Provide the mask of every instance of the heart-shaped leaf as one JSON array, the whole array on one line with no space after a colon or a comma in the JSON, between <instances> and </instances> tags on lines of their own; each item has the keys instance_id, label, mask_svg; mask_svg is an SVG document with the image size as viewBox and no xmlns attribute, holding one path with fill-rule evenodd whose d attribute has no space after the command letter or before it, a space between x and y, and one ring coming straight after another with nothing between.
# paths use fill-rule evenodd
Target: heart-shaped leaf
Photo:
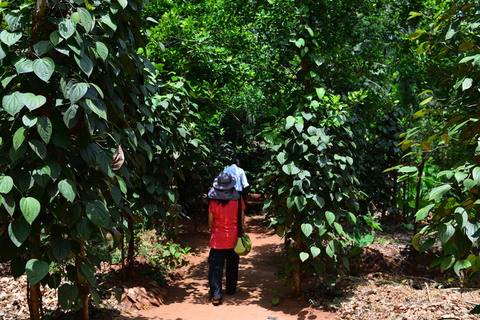
<instances>
[{"instance_id":1,"label":"heart-shaped leaf","mask_svg":"<svg viewBox=\"0 0 480 320\"><path fill-rule=\"evenodd\" d=\"M72 202L75 198L77 191L76 185L73 181L66 179L61 181L58 184L58 188L63 197L65 197L68 201Z\"/></svg>"},{"instance_id":2,"label":"heart-shaped leaf","mask_svg":"<svg viewBox=\"0 0 480 320\"><path fill-rule=\"evenodd\" d=\"M10 223L10 224L8 228L8 233L11 240L17 247L20 247L30 234L31 230L31 226L30 225L27 221L23 220L15 220Z\"/></svg>"},{"instance_id":3,"label":"heart-shaped leaf","mask_svg":"<svg viewBox=\"0 0 480 320\"><path fill-rule=\"evenodd\" d=\"M22 97L24 95L16 90L15 92L7 94L3 97L2 102L2 106L10 115L14 116L23 108L24 104Z\"/></svg>"},{"instance_id":4,"label":"heart-shaped leaf","mask_svg":"<svg viewBox=\"0 0 480 320\"><path fill-rule=\"evenodd\" d=\"M73 303L77 300L78 296L78 289L76 285L65 284L61 284L63 285L58 289L58 302L62 309L67 310L72 308L73 307Z\"/></svg>"},{"instance_id":5,"label":"heart-shaped leaf","mask_svg":"<svg viewBox=\"0 0 480 320\"><path fill-rule=\"evenodd\" d=\"M72 80L68 82L67 87L67 91L68 97L70 100L72 104L76 102L82 98L86 93L89 87L88 83L80 83L75 80Z\"/></svg>"},{"instance_id":6,"label":"heart-shaped leaf","mask_svg":"<svg viewBox=\"0 0 480 320\"><path fill-rule=\"evenodd\" d=\"M52 243L52 251L55 257L59 262L66 258L70 253L71 249L71 245L70 241L67 240L62 238L56 238Z\"/></svg>"},{"instance_id":7,"label":"heart-shaped leaf","mask_svg":"<svg viewBox=\"0 0 480 320\"><path fill-rule=\"evenodd\" d=\"M14 65L18 74L20 74L29 73L33 71L33 61L29 59L22 59L18 61L14 64Z\"/></svg>"},{"instance_id":8,"label":"heart-shaped leaf","mask_svg":"<svg viewBox=\"0 0 480 320\"><path fill-rule=\"evenodd\" d=\"M89 77L91 74L93 70L93 64L89 57L87 55L83 54L79 56L77 55L74 56L75 60L82 71Z\"/></svg>"},{"instance_id":9,"label":"heart-shaped leaf","mask_svg":"<svg viewBox=\"0 0 480 320\"><path fill-rule=\"evenodd\" d=\"M312 254L312 258L314 258L320 254L321 250L322 249L317 248L319 247L313 246L310 249L310 250Z\"/></svg>"},{"instance_id":10,"label":"heart-shaped leaf","mask_svg":"<svg viewBox=\"0 0 480 320\"><path fill-rule=\"evenodd\" d=\"M9 176L5 175L1 174L3 175L0 175L0 193L6 194L10 192L13 188L14 184L13 179Z\"/></svg>"},{"instance_id":11,"label":"heart-shaped leaf","mask_svg":"<svg viewBox=\"0 0 480 320\"><path fill-rule=\"evenodd\" d=\"M40 202L36 199L32 197L25 197L27 198L22 198L20 201L20 208L26 221L30 224L32 224L40 212L41 208L41 206Z\"/></svg>"},{"instance_id":12,"label":"heart-shaped leaf","mask_svg":"<svg viewBox=\"0 0 480 320\"><path fill-rule=\"evenodd\" d=\"M299 257L301 260L303 262L309 258L309 254L306 252L300 252Z\"/></svg>"},{"instance_id":13,"label":"heart-shaped leaf","mask_svg":"<svg viewBox=\"0 0 480 320\"><path fill-rule=\"evenodd\" d=\"M305 236L308 237L310 236L313 230L313 228L311 224L307 223L303 223L301 226L301 229Z\"/></svg>"},{"instance_id":14,"label":"heart-shaped leaf","mask_svg":"<svg viewBox=\"0 0 480 320\"><path fill-rule=\"evenodd\" d=\"M48 144L50 140L53 129L52 124L49 118L44 116L42 116L42 117L38 119L37 126L37 130L40 136L45 143Z\"/></svg>"},{"instance_id":15,"label":"heart-shaped leaf","mask_svg":"<svg viewBox=\"0 0 480 320\"><path fill-rule=\"evenodd\" d=\"M22 33L20 32L8 32L7 30L3 30L0 34L0 40L8 46L12 46L13 45L19 40L22 38Z\"/></svg>"},{"instance_id":16,"label":"heart-shaped leaf","mask_svg":"<svg viewBox=\"0 0 480 320\"><path fill-rule=\"evenodd\" d=\"M36 109L40 107L45 104L47 100L44 96L40 95L36 95L32 93L24 93L22 96L22 100L26 107L31 111Z\"/></svg>"},{"instance_id":17,"label":"heart-shaped leaf","mask_svg":"<svg viewBox=\"0 0 480 320\"><path fill-rule=\"evenodd\" d=\"M87 216L94 224L104 228L110 228L111 219L108 210L102 202L98 200L96 200L91 203L87 204L86 208L86 212Z\"/></svg>"},{"instance_id":18,"label":"heart-shaped leaf","mask_svg":"<svg viewBox=\"0 0 480 320\"><path fill-rule=\"evenodd\" d=\"M106 120L107 120L107 108L105 104L102 100L94 99L96 100L86 99L86 105L87 105L89 109L102 118Z\"/></svg>"},{"instance_id":19,"label":"heart-shaped leaf","mask_svg":"<svg viewBox=\"0 0 480 320\"><path fill-rule=\"evenodd\" d=\"M53 73L55 69L55 65L54 61L50 58L46 57L47 58L36 59L33 63L33 70L36 75L42 80L46 82L48 82L48 81L53 74Z\"/></svg>"},{"instance_id":20,"label":"heart-shaped leaf","mask_svg":"<svg viewBox=\"0 0 480 320\"><path fill-rule=\"evenodd\" d=\"M49 264L43 261L40 261L36 259L32 259L27 262L27 263L25 267L26 273L31 286L35 285L39 282L48 274L49 270Z\"/></svg>"},{"instance_id":21,"label":"heart-shaped leaf","mask_svg":"<svg viewBox=\"0 0 480 320\"><path fill-rule=\"evenodd\" d=\"M75 23L69 19L64 19L64 20L60 22L59 26L59 30L58 30L61 36L66 39L70 38L74 33L75 31Z\"/></svg>"},{"instance_id":22,"label":"heart-shaped leaf","mask_svg":"<svg viewBox=\"0 0 480 320\"><path fill-rule=\"evenodd\" d=\"M335 216L334 213L330 212L331 211L326 211L325 214L325 216L329 225L332 225L335 220Z\"/></svg>"},{"instance_id":23,"label":"heart-shaped leaf","mask_svg":"<svg viewBox=\"0 0 480 320\"><path fill-rule=\"evenodd\" d=\"M44 41L40 41L33 45L34 50L37 55L40 56L41 56L48 52L52 49L52 47L49 41L43 40Z\"/></svg>"}]
</instances>

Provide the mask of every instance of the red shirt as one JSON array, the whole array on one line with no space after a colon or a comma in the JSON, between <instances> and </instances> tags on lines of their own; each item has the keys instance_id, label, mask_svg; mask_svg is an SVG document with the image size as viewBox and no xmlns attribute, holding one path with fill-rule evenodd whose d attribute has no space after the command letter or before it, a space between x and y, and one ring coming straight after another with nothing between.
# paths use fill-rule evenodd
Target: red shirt
<instances>
[{"instance_id":1,"label":"red shirt","mask_svg":"<svg viewBox=\"0 0 480 320\"><path fill-rule=\"evenodd\" d=\"M219 200L212 199L209 206L209 210L213 215L213 226L211 232L210 247L216 249L231 249L235 247L238 235L238 200L230 200L224 207ZM242 198L242 211L245 211L245 204Z\"/></svg>"}]
</instances>

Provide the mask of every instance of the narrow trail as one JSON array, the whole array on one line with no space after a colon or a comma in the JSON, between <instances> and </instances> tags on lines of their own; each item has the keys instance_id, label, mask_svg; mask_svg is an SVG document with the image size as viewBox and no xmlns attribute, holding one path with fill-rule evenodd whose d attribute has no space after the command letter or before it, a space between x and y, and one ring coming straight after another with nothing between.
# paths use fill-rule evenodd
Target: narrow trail
<instances>
[{"instance_id":1,"label":"narrow trail","mask_svg":"<svg viewBox=\"0 0 480 320\"><path fill-rule=\"evenodd\" d=\"M241 320L247 319L284 320L301 320L305 319L328 320L338 319L334 314L309 308L308 301L299 300L291 296L291 290L283 286L283 282L276 280L276 275L284 260L284 256L281 252L282 240L266 227L262 217L247 217L247 232L251 237L253 244L252 251L245 257L240 257L239 280L236 293L231 296L224 295L223 303L219 306L213 306L209 299L207 278L208 272L208 266L207 259L209 251L208 244L210 234L204 231L195 233L191 226L184 226L185 231L180 234L180 238L188 243L192 248L188 266L181 280L176 280L169 284L169 297L164 306L153 308L130 315L125 315L124 319L147 320L196 320L229 319ZM277 297L281 299L277 306L273 306L272 299ZM206 230L206 226L201 226L200 230Z\"/></svg>"}]
</instances>

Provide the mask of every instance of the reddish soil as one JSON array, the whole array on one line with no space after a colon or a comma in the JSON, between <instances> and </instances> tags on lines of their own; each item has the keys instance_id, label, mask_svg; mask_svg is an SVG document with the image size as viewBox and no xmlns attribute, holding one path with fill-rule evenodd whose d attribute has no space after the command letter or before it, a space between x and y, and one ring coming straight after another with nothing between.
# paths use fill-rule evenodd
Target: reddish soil
<instances>
[{"instance_id":1,"label":"reddish soil","mask_svg":"<svg viewBox=\"0 0 480 320\"><path fill-rule=\"evenodd\" d=\"M179 237L192 247L189 264L185 269L180 271L181 279L170 282L168 290L169 297L163 306L140 311L128 315L124 314L116 319L159 320L181 320L193 319L198 320L223 319L264 319L293 320L304 319L333 320L338 318L332 313L312 308L304 297L296 298L291 295L292 290L284 287L284 282L276 281L278 272L283 265L284 257L281 251L283 241L269 229L261 216L249 216L247 220L247 232L250 236L253 244L252 251L246 256L240 258L239 281L236 294L230 296L224 295L224 299L220 306L213 306L209 298L207 257L209 252L208 244L210 235L206 230L205 219L198 222L199 231L195 233L189 221L183 221L185 230ZM274 307L272 299L280 297L279 303Z\"/></svg>"}]
</instances>

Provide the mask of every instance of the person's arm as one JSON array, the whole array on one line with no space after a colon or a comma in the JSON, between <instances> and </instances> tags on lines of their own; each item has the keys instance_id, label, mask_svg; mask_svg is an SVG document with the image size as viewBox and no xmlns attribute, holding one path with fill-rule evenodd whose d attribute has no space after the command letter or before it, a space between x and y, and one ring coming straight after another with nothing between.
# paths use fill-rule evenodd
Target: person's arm
<instances>
[{"instance_id":1,"label":"person's arm","mask_svg":"<svg viewBox=\"0 0 480 320\"><path fill-rule=\"evenodd\" d=\"M213 223L214 219L213 214L212 212L209 212L208 221L209 228L209 232L212 232L213 227Z\"/></svg>"}]
</instances>

